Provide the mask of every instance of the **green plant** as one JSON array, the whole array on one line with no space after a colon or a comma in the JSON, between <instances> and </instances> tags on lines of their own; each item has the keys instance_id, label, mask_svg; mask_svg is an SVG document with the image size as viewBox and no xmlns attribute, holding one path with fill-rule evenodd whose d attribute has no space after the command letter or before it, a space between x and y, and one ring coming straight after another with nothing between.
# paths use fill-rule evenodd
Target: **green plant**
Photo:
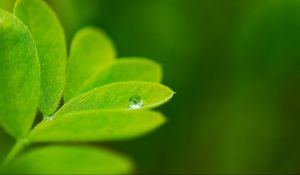
<instances>
[{"instance_id":1,"label":"green plant","mask_svg":"<svg viewBox=\"0 0 300 175\"><path fill-rule=\"evenodd\" d=\"M161 68L156 62L143 58L126 58L116 59L116 54L112 42L101 30L93 27L87 27L79 31L72 42L67 67L67 49L63 30L56 16L46 3L41 0L17 0L13 14L0 9L0 126L17 141L3 161L1 169L1 173L104 173L122 173L131 172L133 167L130 159L102 148L96 148L89 146L81 146L70 144L76 142L100 142L122 140L137 137L156 128L165 122L165 118L160 113L149 110L166 102L173 96L173 91L164 85L158 84L161 80ZM4 154L7 142L0 135L1 144L0 151L0 156ZM38 109L44 118L32 127ZM31 147L33 143L49 143L43 146ZM64 102L60 103L63 96Z\"/></svg>"}]
</instances>

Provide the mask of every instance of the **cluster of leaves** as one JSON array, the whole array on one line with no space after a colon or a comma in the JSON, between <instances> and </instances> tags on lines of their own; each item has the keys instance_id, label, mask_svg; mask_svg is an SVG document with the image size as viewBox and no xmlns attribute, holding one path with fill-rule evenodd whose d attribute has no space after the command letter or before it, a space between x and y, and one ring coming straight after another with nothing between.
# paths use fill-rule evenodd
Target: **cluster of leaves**
<instances>
[{"instance_id":1,"label":"cluster of leaves","mask_svg":"<svg viewBox=\"0 0 300 175\"><path fill-rule=\"evenodd\" d=\"M66 43L63 29L55 14L47 4L41 0L18 0L15 5L14 14L0 9L0 126L17 141L3 161L1 172L47 173L125 173L132 170L132 162L124 156L114 153L103 148L97 148L67 144L48 144L23 151L27 147L35 143L79 142L111 141L127 139L139 136L152 130L164 123L165 119L162 114L149 110L166 102L173 96L173 91L160 83L162 74L160 66L153 61L143 58L125 58L117 59L114 47L109 38L99 29L92 27L87 27L79 31L73 39L68 60ZM141 96L143 103L142 107L134 110L129 108L128 99L136 95ZM38 110L43 114L43 120L32 127ZM5 139L1 138L0 156L4 154L6 143ZM59 105L63 96L64 105Z\"/></svg>"}]
</instances>

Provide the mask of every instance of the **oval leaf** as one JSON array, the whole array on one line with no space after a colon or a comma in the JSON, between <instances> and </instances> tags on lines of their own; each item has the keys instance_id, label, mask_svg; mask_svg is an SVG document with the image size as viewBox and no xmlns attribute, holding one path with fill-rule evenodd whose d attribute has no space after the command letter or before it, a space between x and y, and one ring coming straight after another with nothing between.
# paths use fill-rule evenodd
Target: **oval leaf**
<instances>
[{"instance_id":1,"label":"oval leaf","mask_svg":"<svg viewBox=\"0 0 300 175\"><path fill-rule=\"evenodd\" d=\"M86 27L78 32L75 36L72 42L70 56L68 72L66 86L64 96L64 100L68 101L72 98L78 95L79 91L83 88L83 86L88 79L95 74L101 69L110 64L114 61L115 56L115 52L114 47L111 41L105 34L105 33L98 29L91 27Z\"/></svg>"},{"instance_id":2,"label":"oval leaf","mask_svg":"<svg viewBox=\"0 0 300 175\"><path fill-rule=\"evenodd\" d=\"M44 116L47 116L53 113L56 109L61 99L64 86L65 82L66 70L66 61L67 57L65 37L63 29L56 16L54 12L50 9L46 3L41 0L18 0L16 4L14 13L28 26L30 30L33 35L36 42L41 66L41 90L40 105L39 107Z\"/></svg>"},{"instance_id":3,"label":"oval leaf","mask_svg":"<svg viewBox=\"0 0 300 175\"><path fill-rule=\"evenodd\" d=\"M93 77L88 81L86 82L85 86L80 93L82 93L97 87L99 87L103 85L115 82L126 81L140 81L155 82L159 83L160 82L162 77L162 73L160 65L148 59L142 58L123 58L116 60L116 61L113 65L108 66L100 71Z\"/></svg>"},{"instance_id":4,"label":"oval leaf","mask_svg":"<svg viewBox=\"0 0 300 175\"><path fill-rule=\"evenodd\" d=\"M131 110L129 107L129 99L134 96L138 95L141 99L143 104L140 109L153 108L158 106L168 101L173 96L174 92L166 86L157 83L143 82L120 82L118 83L114 83L104 86L95 89L87 92L73 99L62 107L57 113L56 116L71 112L90 110L105 109L127 110Z\"/></svg>"},{"instance_id":5,"label":"oval leaf","mask_svg":"<svg viewBox=\"0 0 300 175\"><path fill-rule=\"evenodd\" d=\"M97 111L87 111L83 112L71 113L65 115L61 117L56 118L44 122L36 128L33 131L30 136L30 140L36 142L63 141L100 141L121 140L136 137L144 134L153 130L164 123L165 121L164 117L160 113L149 111L105 111L99 110Z\"/></svg>"},{"instance_id":6,"label":"oval leaf","mask_svg":"<svg viewBox=\"0 0 300 175\"><path fill-rule=\"evenodd\" d=\"M0 123L8 133L17 138L22 137L30 128L34 119L38 104L40 82L39 81L40 77L38 56L35 43L28 29L21 21L11 14L0 9L0 85Z\"/></svg>"},{"instance_id":7,"label":"oval leaf","mask_svg":"<svg viewBox=\"0 0 300 175\"><path fill-rule=\"evenodd\" d=\"M112 152L105 149L97 149L92 147L68 146L61 145L59 146L50 146L39 148L29 152L22 155L8 166L4 172L6 173L21 174L128 174L132 169L132 163L128 158Z\"/></svg>"}]
</instances>

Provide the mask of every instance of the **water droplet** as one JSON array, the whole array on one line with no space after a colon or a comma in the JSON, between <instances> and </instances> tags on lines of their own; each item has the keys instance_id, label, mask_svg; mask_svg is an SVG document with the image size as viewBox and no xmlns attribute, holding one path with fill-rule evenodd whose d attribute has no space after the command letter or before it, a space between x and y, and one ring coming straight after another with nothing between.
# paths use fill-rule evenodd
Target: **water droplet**
<instances>
[{"instance_id":1,"label":"water droplet","mask_svg":"<svg viewBox=\"0 0 300 175\"><path fill-rule=\"evenodd\" d=\"M132 109L136 109L140 108L143 104L141 97L137 95L135 95L129 98L129 108Z\"/></svg>"}]
</instances>

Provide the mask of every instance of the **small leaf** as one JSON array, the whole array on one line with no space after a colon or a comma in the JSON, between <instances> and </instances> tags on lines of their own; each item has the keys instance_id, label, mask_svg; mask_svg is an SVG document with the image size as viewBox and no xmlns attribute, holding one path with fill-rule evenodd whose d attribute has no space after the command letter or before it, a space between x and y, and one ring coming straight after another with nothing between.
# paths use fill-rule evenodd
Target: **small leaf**
<instances>
[{"instance_id":1,"label":"small leaf","mask_svg":"<svg viewBox=\"0 0 300 175\"><path fill-rule=\"evenodd\" d=\"M64 96L64 100L68 101L72 98L78 95L79 91L83 88L83 86L87 80L101 69L105 67L113 62L116 54L115 53L114 47L112 43L109 38L105 34L105 33L100 30L96 28L91 27L87 27L80 30L75 36L72 42L70 56L68 72L66 86Z\"/></svg>"},{"instance_id":2,"label":"small leaf","mask_svg":"<svg viewBox=\"0 0 300 175\"><path fill-rule=\"evenodd\" d=\"M44 116L47 116L53 113L56 109L61 99L65 82L66 70L66 65L67 57L65 37L63 29L58 19L55 14L45 2L41 0L18 0L15 7L14 13L28 26L30 30L33 35L36 42L41 66L41 92L40 103L39 107Z\"/></svg>"},{"instance_id":3,"label":"small leaf","mask_svg":"<svg viewBox=\"0 0 300 175\"><path fill-rule=\"evenodd\" d=\"M125 81L137 81L158 82L158 83L161 81L162 73L160 65L148 59L142 58L120 58L122 59L117 59L115 63L110 65L98 72L95 76L90 78L89 81L86 82L85 86L81 92L82 93L97 87L114 82Z\"/></svg>"},{"instance_id":4,"label":"small leaf","mask_svg":"<svg viewBox=\"0 0 300 175\"><path fill-rule=\"evenodd\" d=\"M81 111L88 110L107 109L126 110L131 110L129 107L129 99L133 96L138 95L142 100L143 104L140 109L152 108L156 107L168 101L173 96L174 92L166 86L157 83L143 82L120 82L118 83L114 83L94 89L83 94L73 99L66 104L57 112L56 116L71 112Z\"/></svg>"},{"instance_id":5,"label":"small leaf","mask_svg":"<svg viewBox=\"0 0 300 175\"><path fill-rule=\"evenodd\" d=\"M22 155L8 166L5 169L4 173L23 174L127 174L132 171L132 163L128 158L112 152L105 149L97 149L92 147L72 146L68 146L61 145L57 146L49 146L35 149Z\"/></svg>"},{"instance_id":6,"label":"small leaf","mask_svg":"<svg viewBox=\"0 0 300 175\"><path fill-rule=\"evenodd\" d=\"M24 136L30 128L33 122L37 110L39 93L40 81L39 62L35 43L27 27L18 19L13 15L0 9L0 93L0 123L9 134L16 138L20 138Z\"/></svg>"},{"instance_id":7,"label":"small leaf","mask_svg":"<svg viewBox=\"0 0 300 175\"><path fill-rule=\"evenodd\" d=\"M160 113L149 111L109 111L98 110L96 111L89 111L72 113L66 114L61 117L55 118L50 121L46 121L33 130L30 136L30 140L36 142L63 141L100 141L121 140L136 137L144 134L153 130L161 125L165 122L165 118Z\"/></svg>"}]
</instances>

